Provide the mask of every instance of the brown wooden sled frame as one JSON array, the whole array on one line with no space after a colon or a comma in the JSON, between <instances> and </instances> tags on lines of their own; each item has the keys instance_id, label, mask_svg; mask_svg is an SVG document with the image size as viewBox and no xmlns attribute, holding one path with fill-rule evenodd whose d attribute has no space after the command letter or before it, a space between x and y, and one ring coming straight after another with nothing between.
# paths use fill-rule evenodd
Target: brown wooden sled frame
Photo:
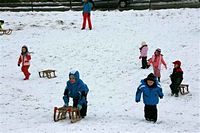
<instances>
[{"instance_id":1,"label":"brown wooden sled frame","mask_svg":"<svg viewBox=\"0 0 200 133\"><path fill-rule=\"evenodd\" d=\"M179 86L179 90L182 95L188 94L189 92L189 85L187 84L182 84Z\"/></svg>"},{"instance_id":2,"label":"brown wooden sled frame","mask_svg":"<svg viewBox=\"0 0 200 133\"><path fill-rule=\"evenodd\" d=\"M59 107L61 108L54 107L54 122L56 122L60 120L66 119L67 117L67 113L69 117L69 118L71 121L71 123L77 122L77 121L81 120L80 111L75 107L69 106L67 107Z\"/></svg>"},{"instance_id":3,"label":"brown wooden sled frame","mask_svg":"<svg viewBox=\"0 0 200 133\"><path fill-rule=\"evenodd\" d=\"M4 29L6 30L1 29L0 31L0 35L5 35L3 34L7 35L10 35L12 33L12 29Z\"/></svg>"},{"instance_id":4,"label":"brown wooden sled frame","mask_svg":"<svg viewBox=\"0 0 200 133\"><path fill-rule=\"evenodd\" d=\"M52 70L49 69L41 71L40 70L39 75L40 78L45 78L46 77L50 79L51 78L55 78L56 77L55 72L55 70Z\"/></svg>"}]
</instances>

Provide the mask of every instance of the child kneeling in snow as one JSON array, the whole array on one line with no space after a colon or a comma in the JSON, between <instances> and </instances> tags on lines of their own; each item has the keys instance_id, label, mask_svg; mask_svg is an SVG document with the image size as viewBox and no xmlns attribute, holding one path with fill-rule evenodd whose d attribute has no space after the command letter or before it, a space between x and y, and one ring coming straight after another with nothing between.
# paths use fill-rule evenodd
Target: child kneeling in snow
<instances>
[{"instance_id":1,"label":"child kneeling in snow","mask_svg":"<svg viewBox=\"0 0 200 133\"><path fill-rule=\"evenodd\" d=\"M67 81L67 85L65 89L63 98L65 105L63 106L67 107L69 103L69 99L70 97L73 98L73 107L77 107L80 111L80 115L81 115L83 119L86 116L87 112L87 94L89 90L87 86L79 77L79 72L77 71L71 71L69 74L69 81Z\"/></svg>"},{"instance_id":2,"label":"child kneeling in snow","mask_svg":"<svg viewBox=\"0 0 200 133\"><path fill-rule=\"evenodd\" d=\"M171 94L173 97L174 93L176 97L178 97L179 89L178 88L180 85L183 79L183 72L181 68L180 69L181 63L178 59L177 61L175 61L173 62L174 66L173 73L170 75L171 81L172 82L170 86L171 90Z\"/></svg>"},{"instance_id":3,"label":"child kneeling in snow","mask_svg":"<svg viewBox=\"0 0 200 133\"><path fill-rule=\"evenodd\" d=\"M22 66L21 69L25 76L24 80L29 80L30 74L28 70L30 66L31 55L30 54L28 50L27 46L24 45L21 50L21 54L18 60L18 65L19 67L22 62Z\"/></svg>"},{"instance_id":4,"label":"child kneeling in snow","mask_svg":"<svg viewBox=\"0 0 200 133\"><path fill-rule=\"evenodd\" d=\"M148 121L151 121L156 122L157 120L157 105L159 101L159 96L162 99L164 95L163 96L162 89L153 73L151 73L143 80L141 80L141 84L137 89L135 100L137 103L140 102L142 92L143 94L143 101L145 105L144 110L145 115L145 119Z\"/></svg>"}]
</instances>

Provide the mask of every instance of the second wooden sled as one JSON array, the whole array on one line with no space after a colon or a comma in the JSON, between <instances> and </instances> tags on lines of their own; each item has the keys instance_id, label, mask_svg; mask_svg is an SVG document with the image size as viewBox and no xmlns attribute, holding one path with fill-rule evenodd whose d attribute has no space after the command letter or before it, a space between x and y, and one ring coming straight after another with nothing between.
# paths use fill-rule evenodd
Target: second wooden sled
<instances>
[{"instance_id":1,"label":"second wooden sled","mask_svg":"<svg viewBox=\"0 0 200 133\"><path fill-rule=\"evenodd\" d=\"M39 74L40 79L41 78L45 78L46 77L50 79L51 78L55 78L56 77L55 72L55 70L48 69L46 70L40 71Z\"/></svg>"}]
</instances>

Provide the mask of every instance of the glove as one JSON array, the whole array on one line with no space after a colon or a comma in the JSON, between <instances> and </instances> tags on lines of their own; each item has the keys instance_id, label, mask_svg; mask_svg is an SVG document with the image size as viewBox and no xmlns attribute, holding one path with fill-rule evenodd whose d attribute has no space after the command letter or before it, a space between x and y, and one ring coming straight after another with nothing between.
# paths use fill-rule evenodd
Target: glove
<instances>
[{"instance_id":1,"label":"glove","mask_svg":"<svg viewBox=\"0 0 200 133\"><path fill-rule=\"evenodd\" d=\"M167 69L167 66L165 64L165 69Z\"/></svg>"},{"instance_id":2,"label":"glove","mask_svg":"<svg viewBox=\"0 0 200 133\"><path fill-rule=\"evenodd\" d=\"M77 106L78 110L81 110L82 109L82 105L78 104Z\"/></svg>"},{"instance_id":3,"label":"glove","mask_svg":"<svg viewBox=\"0 0 200 133\"><path fill-rule=\"evenodd\" d=\"M139 56L139 60L140 59L143 57Z\"/></svg>"},{"instance_id":4,"label":"glove","mask_svg":"<svg viewBox=\"0 0 200 133\"><path fill-rule=\"evenodd\" d=\"M21 64L18 64L18 68L20 65Z\"/></svg>"},{"instance_id":5,"label":"glove","mask_svg":"<svg viewBox=\"0 0 200 133\"><path fill-rule=\"evenodd\" d=\"M161 96L160 99L163 99L163 96Z\"/></svg>"},{"instance_id":6,"label":"glove","mask_svg":"<svg viewBox=\"0 0 200 133\"><path fill-rule=\"evenodd\" d=\"M137 103L141 101L137 100L136 100Z\"/></svg>"}]
</instances>

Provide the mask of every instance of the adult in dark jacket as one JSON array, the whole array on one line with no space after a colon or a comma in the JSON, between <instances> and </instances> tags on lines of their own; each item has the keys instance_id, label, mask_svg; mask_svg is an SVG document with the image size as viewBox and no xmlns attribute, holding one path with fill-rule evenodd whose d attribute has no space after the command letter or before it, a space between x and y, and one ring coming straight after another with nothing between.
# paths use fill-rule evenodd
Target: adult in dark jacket
<instances>
[{"instance_id":1,"label":"adult in dark jacket","mask_svg":"<svg viewBox=\"0 0 200 133\"><path fill-rule=\"evenodd\" d=\"M143 94L143 103L145 104L144 111L145 115L145 119L148 121L151 121L156 122L157 120L157 105L159 102L159 96L162 99L164 95L163 95L161 86L160 85L153 73L151 73L143 80L141 80L141 84L137 89L135 100L136 102L140 102L142 92Z\"/></svg>"},{"instance_id":2,"label":"adult in dark jacket","mask_svg":"<svg viewBox=\"0 0 200 133\"><path fill-rule=\"evenodd\" d=\"M181 62L178 60L177 60L173 62L174 66L173 72L170 76L171 82L172 82L170 86L171 90L171 94L173 97L174 93L177 98L178 96L179 90L178 88L180 85L183 79L183 72L180 66L181 66Z\"/></svg>"},{"instance_id":3,"label":"adult in dark jacket","mask_svg":"<svg viewBox=\"0 0 200 133\"><path fill-rule=\"evenodd\" d=\"M64 93L63 99L65 104L64 106L68 106L69 103L69 99L70 97L73 98L73 107L77 107L80 111L81 116L84 118L86 116L87 112L87 94L89 91L88 87L87 86L79 77L79 72L77 71L71 71L69 74L69 81L67 81L67 83Z\"/></svg>"}]
</instances>

